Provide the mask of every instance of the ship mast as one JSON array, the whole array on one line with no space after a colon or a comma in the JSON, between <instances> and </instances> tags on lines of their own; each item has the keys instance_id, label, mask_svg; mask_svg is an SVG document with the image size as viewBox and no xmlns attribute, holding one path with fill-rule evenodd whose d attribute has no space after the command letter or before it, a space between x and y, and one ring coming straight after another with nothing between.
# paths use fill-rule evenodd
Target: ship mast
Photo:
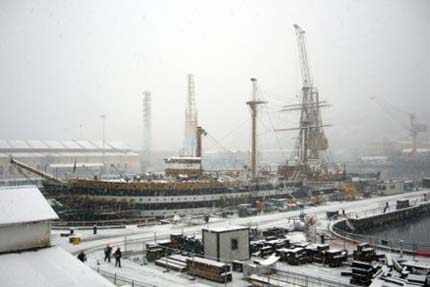
<instances>
[{"instance_id":1,"label":"ship mast","mask_svg":"<svg viewBox=\"0 0 430 287\"><path fill-rule=\"evenodd\" d=\"M266 103L263 101L258 101L257 98L257 81L255 78L251 78L253 92L252 93L252 100L247 102L249 106L251 111L252 127L252 132L251 155L251 170L252 180L256 180L257 158L257 134L256 136L257 124L256 120L257 118L257 106Z\"/></svg>"}]
</instances>

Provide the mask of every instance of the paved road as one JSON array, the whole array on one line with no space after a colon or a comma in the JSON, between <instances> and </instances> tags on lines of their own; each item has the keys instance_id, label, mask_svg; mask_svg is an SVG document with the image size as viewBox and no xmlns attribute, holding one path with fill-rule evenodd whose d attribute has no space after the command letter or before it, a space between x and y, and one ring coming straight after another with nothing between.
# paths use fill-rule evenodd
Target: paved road
<instances>
[{"instance_id":1,"label":"paved road","mask_svg":"<svg viewBox=\"0 0 430 287\"><path fill-rule=\"evenodd\" d=\"M125 229L100 230L98 235L92 235L91 231L81 231L83 240L82 244L75 246L67 243L67 238L61 238L57 231L53 237L53 241L62 246L71 253L75 254L81 250L85 250L89 258L88 265L94 268L98 268L106 272L115 273L126 278L130 278L144 282L153 286L172 286L172 282L177 286L189 287L196 286L217 286L218 284L197 278L195 282L190 282L184 274L173 272L164 273L160 267L150 264L142 266L131 261L127 260L123 262L124 268L119 269L110 264L103 262L103 249L108 243L115 247L120 245L123 249L134 250L142 250L144 242L153 241L155 235L157 240L169 238L170 234L176 232L181 232L192 235L193 234L199 235L201 232L201 228L207 226L202 224L193 226L167 225L159 225L141 228L134 226L130 226ZM326 211L331 210L340 210L344 209L347 213L354 212L361 212L372 209L381 208L381 211L386 201L393 202L399 199L409 199L413 200L423 198L423 194L429 192L427 191L405 193L392 196L381 197L357 201L336 203L331 202L325 205L314 207L305 207L305 214L316 217L323 229L327 224ZM296 217L300 214L298 210L281 213L268 214L244 218L218 218L209 224L209 226L217 227L229 225L243 225L256 226L264 228L275 226L282 226L287 224L288 218ZM244 282L240 278L240 274L234 276L234 282L228 284L230 287L243 286ZM124 238L127 237L127 247L124 246Z\"/></svg>"},{"instance_id":2,"label":"paved road","mask_svg":"<svg viewBox=\"0 0 430 287\"><path fill-rule=\"evenodd\" d=\"M105 230L99 230L99 234L95 236L90 233L93 231L80 231L82 234L82 244L75 246L67 243L67 239L59 237L58 233L53 235L53 240L54 244L60 245L70 252L74 254L82 250L89 252L100 250L105 244L118 245L123 245L126 236L130 248L133 241L139 241L141 247L144 241L153 241L155 236L157 240L168 239L171 233L180 232L190 235L194 234L199 235L203 227L208 227L205 224L190 226L176 225L168 224L166 225L158 225L141 228L134 226L125 229ZM347 213L352 212L360 212L381 207L388 201L393 202L399 199L413 199L422 198L424 193L428 193L429 189L424 191L412 192L389 196L346 202L329 202L328 204L314 207L305 207L305 213L309 216L313 216L323 221L327 210L340 210L344 209ZM300 214L298 210L280 213L265 214L252 217L236 218L220 218L215 222L210 222L209 227L219 227L229 225L234 225L257 226L263 228L286 225L289 218L296 217Z\"/></svg>"}]
</instances>

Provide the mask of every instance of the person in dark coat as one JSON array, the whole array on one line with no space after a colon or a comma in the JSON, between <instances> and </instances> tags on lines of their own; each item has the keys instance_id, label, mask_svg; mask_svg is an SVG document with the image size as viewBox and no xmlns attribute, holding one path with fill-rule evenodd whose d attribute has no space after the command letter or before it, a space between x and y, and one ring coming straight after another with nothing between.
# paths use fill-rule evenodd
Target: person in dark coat
<instances>
[{"instance_id":1,"label":"person in dark coat","mask_svg":"<svg viewBox=\"0 0 430 287\"><path fill-rule=\"evenodd\" d=\"M104 250L105 256L104 260L106 263L106 259L110 264L111 260L112 247L108 244L105 248Z\"/></svg>"},{"instance_id":2,"label":"person in dark coat","mask_svg":"<svg viewBox=\"0 0 430 287\"><path fill-rule=\"evenodd\" d=\"M85 255L84 251L81 251L77 257L81 262L85 262L87 260L86 253Z\"/></svg>"},{"instance_id":3,"label":"person in dark coat","mask_svg":"<svg viewBox=\"0 0 430 287\"><path fill-rule=\"evenodd\" d=\"M115 252L114 254L115 260L115 267L117 267L117 265L120 269L121 267L121 261L122 253L119 247L118 247Z\"/></svg>"}]
</instances>

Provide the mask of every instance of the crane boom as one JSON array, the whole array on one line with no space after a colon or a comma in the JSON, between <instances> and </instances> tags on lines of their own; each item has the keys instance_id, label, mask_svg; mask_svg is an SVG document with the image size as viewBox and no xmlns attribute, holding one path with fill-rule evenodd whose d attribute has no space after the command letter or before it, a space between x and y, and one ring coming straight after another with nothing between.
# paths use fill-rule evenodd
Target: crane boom
<instances>
[{"instance_id":1,"label":"crane boom","mask_svg":"<svg viewBox=\"0 0 430 287\"><path fill-rule=\"evenodd\" d=\"M302 77L303 87L308 88L312 88L312 81L310 73L310 69L308 61L308 57L305 42L304 36L305 32L299 25L295 24L292 26L294 26L296 33L298 46L300 63Z\"/></svg>"}]
</instances>

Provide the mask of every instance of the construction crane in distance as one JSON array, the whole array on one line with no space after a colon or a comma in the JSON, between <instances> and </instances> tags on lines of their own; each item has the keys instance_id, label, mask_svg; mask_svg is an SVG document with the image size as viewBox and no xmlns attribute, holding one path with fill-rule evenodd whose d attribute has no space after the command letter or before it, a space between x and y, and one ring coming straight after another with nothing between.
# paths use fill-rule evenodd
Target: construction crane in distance
<instances>
[{"instance_id":1,"label":"construction crane in distance","mask_svg":"<svg viewBox=\"0 0 430 287\"><path fill-rule=\"evenodd\" d=\"M327 102L319 100L318 89L314 86L311 75L309 61L305 41L305 31L298 25L294 24L297 40L302 80L302 84L301 103L292 105L283 106L282 111L300 111L300 118L299 127L293 128L276 129L276 131L282 131L299 130L299 135L296 146L298 165L305 169L305 174L309 167L309 162L317 162L321 165L321 152L328 150L328 141L324 132L323 127L329 126L323 124L321 115L320 108L328 106Z\"/></svg>"},{"instance_id":2,"label":"construction crane in distance","mask_svg":"<svg viewBox=\"0 0 430 287\"><path fill-rule=\"evenodd\" d=\"M380 107L382 109L394 120L399 121L394 118L391 114L390 110L399 113L407 115L409 119L409 125L406 125L402 122L398 122L402 127L409 131L412 139L412 145L411 154L412 158L417 159L417 148L418 144L417 142L418 134L427 131L427 125L415 123L416 115L413 113L408 112L398 108L382 98L378 98L375 96L369 98L376 102Z\"/></svg>"}]
</instances>

